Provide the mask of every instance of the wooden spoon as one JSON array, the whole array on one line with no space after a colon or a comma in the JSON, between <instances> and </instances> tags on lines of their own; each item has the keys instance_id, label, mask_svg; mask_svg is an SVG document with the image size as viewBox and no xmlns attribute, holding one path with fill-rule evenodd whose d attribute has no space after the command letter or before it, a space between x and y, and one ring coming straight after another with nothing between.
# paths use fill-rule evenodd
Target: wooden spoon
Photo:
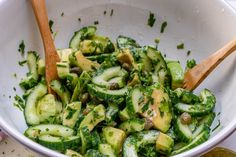
<instances>
[{"instance_id":1,"label":"wooden spoon","mask_svg":"<svg viewBox=\"0 0 236 157\"><path fill-rule=\"evenodd\" d=\"M46 73L46 79L48 90L49 93L53 93L50 87L50 82L58 78L56 66L56 62L59 62L60 60L60 59L56 51L56 50L53 39L52 38L49 26L47 13L46 9L45 0L31 0L32 5L34 12L39 28L40 32L43 42L45 55Z\"/></svg>"},{"instance_id":2,"label":"wooden spoon","mask_svg":"<svg viewBox=\"0 0 236 157\"><path fill-rule=\"evenodd\" d=\"M184 78L183 84L183 88L190 90L194 90L211 72L215 69L217 65L221 63L226 57L236 50L236 39L235 39L226 44L226 45L204 60L199 64L198 64L191 69L186 72Z\"/></svg>"}]
</instances>

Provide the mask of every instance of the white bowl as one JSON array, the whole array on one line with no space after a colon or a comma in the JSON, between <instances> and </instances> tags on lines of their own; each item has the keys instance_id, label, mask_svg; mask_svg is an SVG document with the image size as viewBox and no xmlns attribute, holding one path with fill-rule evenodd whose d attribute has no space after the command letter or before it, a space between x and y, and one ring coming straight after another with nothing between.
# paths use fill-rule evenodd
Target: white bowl
<instances>
[{"instance_id":1,"label":"white bowl","mask_svg":"<svg viewBox=\"0 0 236 157\"><path fill-rule=\"evenodd\" d=\"M199 0L183 0L179 1L167 0L88 0L72 0L68 1L62 0L52 1L47 1L47 5L49 16L55 23L53 27L53 31L58 31L55 41L57 48L66 48L73 32L84 26L93 24L95 20L99 20L98 31L101 34L112 37L113 41L120 34L126 35L135 38L140 44L154 44L154 39L158 37L161 41L159 47L162 53L166 54L168 58L178 58L184 67L187 59L195 58L198 62L221 47L236 36L236 13L224 1L218 0L211 1ZM24 118L23 113L13 106L13 98L16 93L20 95L23 93L18 86L20 79L24 77L27 71L27 67L19 67L18 61L23 60L20 54L17 50L20 42L23 38L26 44L26 50L36 50L43 56L43 49L41 40L34 16L31 8L29 0L0 0L0 25L1 31L0 44L1 48L0 65L1 72L0 83L0 126L10 135L23 144L36 151L49 156L64 156L56 152L48 149L30 140L22 134L27 127ZM196 91L197 92L205 87L211 89L216 94L217 100L216 111L221 113L218 117L221 122L221 127L214 132L209 140L203 144L189 151L176 156L195 156L208 150L231 134L236 128L236 100L235 91L236 87L235 54L225 60L201 85ZM153 28L147 26L147 21L150 11L156 14L157 19ZM166 20L168 23L165 33L159 34L161 23ZM182 42L185 43L185 50L177 50L176 45ZM187 57L186 52L192 50L190 57ZM111 9L114 10L113 16L109 16ZM17 78L13 77L14 73L17 73ZM62 12L64 12L64 16L60 17ZM78 22L78 18L81 18L81 22ZM12 89L16 86L16 92ZM105 9L107 14L103 15ZM214 125L217 124L217 119Z\"/></svg>"}]
</instances>

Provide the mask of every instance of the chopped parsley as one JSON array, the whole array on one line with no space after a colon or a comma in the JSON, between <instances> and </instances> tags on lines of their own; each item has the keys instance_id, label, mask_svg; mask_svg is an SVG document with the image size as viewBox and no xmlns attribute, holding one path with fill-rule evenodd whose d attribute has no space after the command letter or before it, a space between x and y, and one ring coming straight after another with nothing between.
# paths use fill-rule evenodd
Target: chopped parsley
<instances>
[{"instance_id":1,"label":"chopped parsley","mask_svg":"<svg viewBox=\"0 0 236 157\"><path fill-rule=\"evenodd\" d=\"M61 15L62 18L64 16L64 12L62 12Z\"/></svg>"},{"instance_id":2,"label":"chopped parsley","mask_svg":"<svg viewBox=\"0 0 236 157\"><path fill-rule=\"evenodd\" d=\"M177 45L177 49L184 49L184 43L181 43Z\"/></svg>"},{"instance_id":3,"label":"chopped parsley","mask_svg":"<svg viewBox=\"0 0 236 157\"><path fill-rule=\"evenodd\" d=\"M17 78L17 74L15 73L12 75L16 78Z\"/></svg>"},{"instance_id":4,"label":"chopped parsley","mask_svg":"<svg viewBox=\"0 0 236 157\"><path fill-rule=\"evenodd\" d=\"M16 91L16 87L13 87L13 90Z\"/></svg>"},{"instance_id":5,"label":"chopped parsley","mask_svg":"<svg viewBox=\"0 0 236 157\"><path fill-rule=\"evenodd\" d=\"M160 42L160 40L161 39L158 38L154 39L154 42L157 44L161 43Z\"/></svg>"},{"instance_id":6,"label":"chopped parsley","mask_svg":"<svg viewBox=\"0 0 236 157\"><path fill-rule=\"evenodd\" d=\"M22 66L26 63L27 63L27 60L22 60L24 61L18 61L18 63L21 67Z\"/></svg>"},{"instance_id":7,"label":"chopped parsley","mask_svg":"<svg viewBox=\"0 0 236 157\"><path fill-rule=\"evenodd\" d=\"M99 21L94 21L94 25L98 25L99 23Z\"/></svg>"},{"instance_id":8,"label":"chopped parsley","mask_svg":"<svg viewBox=\"0 0 236 157\"><path fill-rule=\"evenodd\" d=\"M189 49L187 52L187 56L188 56L192 53L191 52Z\"/></svg>"},{"instance_id":9,"label":"chopped parsley","mask_svg":"<svg viewBox=\"0 0 236 157\"><path fill-rule=\"evenodd\" d=\"M107 12L105 11L103 13L105 16Z\"/></svg>"},{"instance_id":10,"label":"chopped parsley","mask_svg":"<svg viewBox=\"0 0 236 157\"><path fill-rule=\"evenodd\" d=\"M165 29L167 26L167 21L164 21L161 26L161 28L160 33L164 33Z\"/></svg>"},{"instance_id":11,"label":"chopped parsley","mask_svg":"<svg viewBox=\"0 0 236 157\"><path fill-rule=\"evenodd\" d=\"M49 20L49 26L51 33L53 33L52 26L53 28L54 21L53 20Z\"/></svg>"},{"instance_id":12,"label":"chopped parsley","mask_svg":"<svg viewBox=\"0 0 236 157\"><path fill-rule=\"evenodd\" d=\"M113 15L114 10L112 9L111 8L110 16L114 16Z\"/></svg>"},{"instance_id":13,"label":"chopped parsley","mask_svg":"<svg viewBox=\"0 0 236 157\"><path fill-rule=\"evenodd\" d=\"M22 53L21 54L21 56L24 56L25 52L25 44L23 39L19 45L18 52Z\"/></svg>"},{"instance_id":14,"label":"chopped parsley","mask_svg":"<svg viewBox=\"0 0 236 157\"><path fill-rule=\"evenodd\" d=\"M150 27L154 27L153 26L156 20L153 13L151 12L150 12L148 20L148 23L147 23Z\"/></svg>"},{"instance_id":15,"label":"chopped parsley","mask_svg":"<svg viewBox=\"0 0 236 157\"><path fill-rule=\"evenodd\" d=\"M191 69L192 68L196 65L196 61L193 59L189 60L187 60L186 67L187 69Z\"/></svg>"},{"instance_id":16,"label":"chopped parsley","mask_svg":"<svg viewBox=\"0 0 236 157\"><path fill-rule=\"evenodd\" d=\"M81 18L78 18L78 21L81 22Z\"/></svg>"},{"instance_id":17,"label":"chopped parsley","mask_svg":"<svg viewBox=\"0 0 236 157\"><path fill-rule=\"evenodd\" d=\"M149 104L147 103L142 107L141 111L142 109L142 112L144 112L148 110L149 106Z\"/></svg>"},{"instance_id":18,"label":"chopped parsley","mask_svg":"<svg viewBox=\"0 0 236 157\"><path fill-rule=\"evenodd\" d=\"M25 107L25 105L24 101L20 96L16 95L15 94L14 100L14 104L13 102L14 106L18 107L22 112Z\"/></svg>"}]
</instances>

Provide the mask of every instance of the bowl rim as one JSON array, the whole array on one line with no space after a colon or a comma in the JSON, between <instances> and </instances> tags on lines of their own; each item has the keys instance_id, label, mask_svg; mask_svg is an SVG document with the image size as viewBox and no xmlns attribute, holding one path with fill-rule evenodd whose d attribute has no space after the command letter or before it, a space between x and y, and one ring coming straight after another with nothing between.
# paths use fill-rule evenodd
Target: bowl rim
<instances>
[{"instance_id":1,"label":"bowl rim","mask_svg":"<svg viewBox=\"0 0 236 157\"><path fill-rule=\"evenodd\" d=\"M7 123L0 115L0 126L3 131L20 143L34 151L40 154L42 154L48 156L65 157L65 155L45 147L31 140L15 129L9 125ZM232 121L224 128L217 134L212 138L200 145L194 148L182 153L175 156L176 157L186 157L199 155L207 151L208 151L221 142L231 135L232 133L236 131L236 119ZM234 17L236 17L236 11L227 1L219 0L218 1L220 4L224 6L231 12Z\"/></svg>"}]
</instances>

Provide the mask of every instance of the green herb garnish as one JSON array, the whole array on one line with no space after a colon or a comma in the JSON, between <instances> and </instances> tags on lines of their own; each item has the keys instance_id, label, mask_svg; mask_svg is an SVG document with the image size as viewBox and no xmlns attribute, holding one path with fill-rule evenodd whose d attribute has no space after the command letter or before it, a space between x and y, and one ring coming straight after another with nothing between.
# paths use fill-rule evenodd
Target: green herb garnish
<instances>
[{"instance_id":1,"label":"green herb garnish","mask_svg":"<svg viewBox=\"0 0 236 157\"><path fill-rule=\"evenodd\" d=\"M187 50L187 55L188 57L191 53L190 49L188 52Z\"/></svg>"},{"instance_id":2,"label":"green herb garnish","mask_svg":"<svg viewBox=\"0 0 236 157\"><path fill-rule=\"evenodd\" d=\"M196 64L196 61L193 59L189 60L187 60L186 68L189 69L193 68Z\"/></svg>"},{"instance_id":3,"label":"green herb garnish","mask_svg":"<svg viewBox=\"0 0 236 157\"><path fill-rule=\"evenodd\" d=\"M64 16L64 12L62 12L61 15L62 18Z\"/></svg>"},{"instance_id":4,"label":"green herb garnish","mask_svg":"<svg viewBox=\"0 0 236 157\"><path fill-rule=\"evenodd\" d=\"M107 12L105 11L103 13L105 16Z\"/></svg>"},{"instance_id":5,"label":"green herb garnish","mask_svg":"<svg viewBox=\"0 0 236 157\"><path fill-rule=\"evenodd\" d=\"M177 45L177 49L184 49L184 43L181 43Z\"/></svg>"},{"instance_id":6,"label":"green herb garnish","mask_svg":"<svg viewBox=\"0 0 236 157\"><path fill-rule=\"evenodd\" d=\"M78 18L78 21L81 22L81 18Z\"/></svg>"},{"instance_id":7,"label":"green herb garnish","mask_svg":"<svg viewBox=\"0 0 236 157\"><path fill-rule=\"evenodd\" d=\"M99 23L99 21L94 21L94 25L98 25Z\"/></svg>"},{"instance_id":8,"label":"green herb garnish","mask_svg":"<svg viewBox=\"0 0 236 157\"><path fill-rule=\"evenodd\" d=\"M148 20L148 23L147 23L150 27L154 27L153 26L156 20L153 13L151 12L150 12Z\"/></svg>"},{"instance_id":9,"label":"green herb garnish","mask_svg":"<svg viewBox=\"0 0 236 157\"><path fill-rule=\"evenodd\" d=\"M114 13L113 9L111 9L110 16L113 16L113 11Z\"/></svg>"},{"instance_id":10,"label":"green herb garnish","mask_svg":"<svg viewBox=\"0 0 236 157\"><path fill-rule=\"evenodd\" d=\"M50 20L49 21L49 26L51 33L53 33L52 26L53 28L54 21Z\"/></svg>"},{"instance_id":11,"label":"green herb garnish","mask_svg":"<svg viewBox=\"0 0 236 157\"><path fill-rule=\"evenodd\" d=\"M25 46L24 41L23 39L19 45L18 52L22 53L21 54L21 56L24 56L25 52Z\"/></svg>"},{"instance_id":12,"label":"green herb garnish","mask_svg":"<svg viewBox=\"0 0 236 157\"><path fill-rule=\"evenodd\" d=\"M157 44L161 43L160 42L160 40L161 39L158 38L154 39L154 42Z\"/></svg>"},{"instance_id":13,"label":"green herb garnish","mask_svg":"<svg viewBox=\"0 0 236 157\"><path fill-rule=\"evenodd\" d=\"M19 96L17 95L16 95L15 94L14 101L15 99L14 106L18 107L22 112L25 107L25 104L23 99Z\"/></svg>"},{"instance_id":14,"label":"green herb garnish","mask_svg":"<svg viewBox=\"0 0 236 157\"><path fill-rule=\"evenodd\" d=\"M24 61L20 61L17 63L21 66L23 66L26 62L27 64L27 60L22 60Z\"/></svg>"},{"instance_id":15,"label":"green herb garnish","mask_svg":"<svg viewBox=\"0 0 236 157\"><path fill-rule=\"evenodd\" d=\"M165 29L167 25L167 21L164 21L161 26L161 28L160 33L164 33Z\"/></svg>"}]
</instances>

